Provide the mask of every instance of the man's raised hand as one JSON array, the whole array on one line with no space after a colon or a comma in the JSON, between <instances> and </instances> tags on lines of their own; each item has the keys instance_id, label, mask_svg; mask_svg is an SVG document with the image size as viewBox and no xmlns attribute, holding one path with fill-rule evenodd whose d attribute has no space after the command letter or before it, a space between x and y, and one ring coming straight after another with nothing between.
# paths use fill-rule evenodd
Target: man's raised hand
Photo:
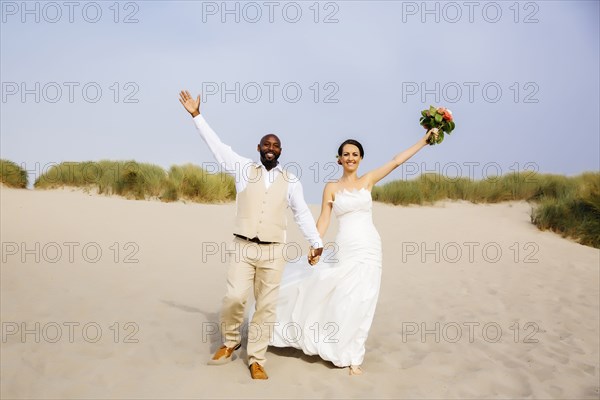
<instances>
[{"instance_id":1,"label":"man's raised hand","mask_svg":"<svg viewBox=\"0 0 600 400\"><path fill-rule=\"evenodd\" d=\"M195 100L187 90L183 91L183 89L180 93L179 101L192 116L195 117L200 114L200 94Z\"/></svg>"}]
</instances>

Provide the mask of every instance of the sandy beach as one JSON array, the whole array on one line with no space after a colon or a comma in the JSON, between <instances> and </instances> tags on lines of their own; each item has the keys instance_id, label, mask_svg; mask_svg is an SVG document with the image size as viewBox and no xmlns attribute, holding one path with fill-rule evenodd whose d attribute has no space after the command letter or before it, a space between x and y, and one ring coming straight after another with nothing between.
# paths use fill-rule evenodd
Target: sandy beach
<instances>
[{"instance_id":1,"label":"sandy beach","mask_svg":"<svg viewBox=\"0 0 600 400\"><path fill-rule=\"evenodd\" d=\"M226 251L232 237L234 204L210 205L128 200L68 190L34 191L0 188L2 253L1 274L1 398L121 398L385 398L402 399L449 398L511 398L600 399L599 369L600 251L540 230L530 223L531 206L523 201L480 206L464 202L442 202L432 206L398 207L375 203L374 220L383 242L383 278L378 306L367 344L363 376L354 377L327 362L292 349L269 349L267 367L269 381L252 381L245 363L245 346L231 364L217 367L205 365L221 341L214 332L225 287ZM306 248L305 242L289 213L288 241ZM336 232L335 219L325 240L332 241ZM318 216L319 206L312 205L313 216ZM295 247L290 245L290 257L295 257Z\"/></svg>"}]
</instances>

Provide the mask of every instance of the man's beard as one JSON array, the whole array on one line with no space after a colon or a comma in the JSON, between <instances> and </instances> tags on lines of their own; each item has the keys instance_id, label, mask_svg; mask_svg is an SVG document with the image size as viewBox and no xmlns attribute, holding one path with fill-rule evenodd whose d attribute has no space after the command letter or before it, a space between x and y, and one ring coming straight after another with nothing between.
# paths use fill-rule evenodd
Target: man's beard
<instances>
[{"instance_id":1,"label":"man's beard","mask_svg":"<svg viewBox=\"0 0 600 400\"><path fill-rule=\"evenodd\" d=\"M278 159L280 155L281 154L276 154L275 152L265 151L260 151L261 160L262 164L268 169L271 169L278 165ZM274 157L271 160L267 159L266 154L268 153L273 153Z\"/></svg>"}]
</instances>

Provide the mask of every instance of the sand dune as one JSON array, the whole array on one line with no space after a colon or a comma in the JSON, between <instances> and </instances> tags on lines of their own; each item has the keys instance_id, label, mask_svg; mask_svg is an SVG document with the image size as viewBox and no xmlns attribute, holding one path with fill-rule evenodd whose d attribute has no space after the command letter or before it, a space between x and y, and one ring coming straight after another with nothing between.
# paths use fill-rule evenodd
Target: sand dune
<instances>
[{"instance_id":1,"label":"sand dune","mask_svg":"<svg viewBox=\"0 0 600 400\"><path fill-rule=\"evenodd\" d=\"M525 201L482 206L461 202L444 202L428 207L375 205L374 218L383 241L384 256L382 289L367 347L363 377L350 377L347 370L291 349L271 349L268 356L269 381L257 382L250 378L242 351L234 362L217 368L205 364L221 340L212 331L224 292L226 246L230 243L234 206L135 201L62 190L34 191L0 188L2 252L1 277L1 398L548 398L599 398L599 287L600 251L536 229L530 222L530 207ZM297 227L291 222L289 240L306 247ZM335 238L335 226L325 239ZM319 207L311 207L316 217Z\"/></svg>"}]
</instances>

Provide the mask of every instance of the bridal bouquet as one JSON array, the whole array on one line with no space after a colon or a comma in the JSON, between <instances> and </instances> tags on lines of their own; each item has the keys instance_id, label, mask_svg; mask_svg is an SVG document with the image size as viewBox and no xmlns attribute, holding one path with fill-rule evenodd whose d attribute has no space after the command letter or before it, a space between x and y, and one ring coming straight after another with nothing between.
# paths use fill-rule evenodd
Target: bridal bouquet
<instances>
[{"instance_id":1,"label":"bridal bouquet","mask_svg":"<svg viewBox=\"0 0 600 400\"><path fill-rule=\"evenodd\" d=\"M455 122L454 124L452 113L449 109L442 107L436 108L430 105L430 108L422 111L421 114L420 123L425 129L429 130L434 128L438 128L438 136L436 141L433 134L428 141L429 145L440 144L444 138L444 133L451 134L455 127Z\"/></svg>"}]
</instances>

